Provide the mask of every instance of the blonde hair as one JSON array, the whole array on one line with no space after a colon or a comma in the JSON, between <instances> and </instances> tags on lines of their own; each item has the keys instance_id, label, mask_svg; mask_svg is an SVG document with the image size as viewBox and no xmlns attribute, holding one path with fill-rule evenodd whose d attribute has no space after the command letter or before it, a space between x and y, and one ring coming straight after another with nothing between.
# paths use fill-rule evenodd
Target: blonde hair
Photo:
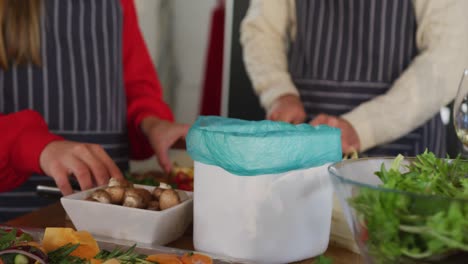
<instances>
[{"instance_id":1,"label":"blonde hair","mask_svg":"<svg viewBox=\"0 0 468 264\"><path fill-rule=\"evenodd\" d=\"M41 65L40 43L41 43L40 20L42 3L41 0L0 0L0 68L7 70L11 64L20 65L31 63Z\"/></svg>"}]
</instances>

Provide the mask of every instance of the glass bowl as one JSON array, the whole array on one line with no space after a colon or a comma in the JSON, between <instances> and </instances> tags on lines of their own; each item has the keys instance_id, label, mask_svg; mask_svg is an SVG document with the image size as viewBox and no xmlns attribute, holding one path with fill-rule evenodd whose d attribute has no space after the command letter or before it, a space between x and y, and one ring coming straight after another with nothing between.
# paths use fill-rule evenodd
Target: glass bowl
<instances>
[{"instance_id":1,"label":"glass bowl","mask_svg":"<svg viewBox=\"0 0 468 264\"><path fill-rule=\"evenodd\" d=\"M382 163L389 170L394 158L363 158L365 159L347 160L333 164L328 168L334 188L343 209L344 216L360 249L362 257L366 263L460 263L468 263L468 249L464 247L460 240L467 242L468 236L468 201L433 195L425 195L382 188L380 178L374 174L381 169ZM415 159L407 158L401 164L400 170L405 170L405 166ZM451 249L447 251L446 244L451 244ZM451 219L459 219L452 222Z\"/></svg>"}]
</instances>

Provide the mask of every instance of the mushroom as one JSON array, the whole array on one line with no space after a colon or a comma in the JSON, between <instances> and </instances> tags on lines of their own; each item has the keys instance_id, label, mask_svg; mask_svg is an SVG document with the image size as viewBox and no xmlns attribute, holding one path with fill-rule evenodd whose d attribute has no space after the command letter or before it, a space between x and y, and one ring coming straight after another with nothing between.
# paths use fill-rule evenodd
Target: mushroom
<instances>
[{"instance_id":1,"label":"mushroom","mask_svg":"<svg viewBox=\"0 0 468 264\"><path fill-rule=\"evenodd\" d=\"M165 189L157 187L157 188L154 189L152 193L152 194L154 198L154 199L159 200L160 197L162 193Z\"/></svg>"},{"instance_id":2,"label":"mushroom","mask_svg":"<svg viewBox=\"0 0 468 264\"><path fill-rule=\"evenodd\" d=\"M159 202L155 200L151 201L148 204L148 205L147 209L149 210L158 211L160 210L159 206Z\"/></svg>"},{"instance_id":3,"label":"mushroom","mask_svg":"<svg viewBox=\"0 0 468 264\"><path fill-rule=\"evenodd\" d=\"M180 198L178 194L175 190L171 189L165 189L161 194L159 200L160 209L163 210L170 208L177 205L181 203Z\"/></svg>"},{"instance_id":4,"label":"mushroom","mask_svg":"<svg viewBox=\"0 0 468 264\"><path fill-rule=\"evenodd\" d=\"M124 198L123 206L138 208L146 208L148 204L151 200L151 194L148 190L139 188L130 188L125 191Z\"/></svg>"},{"instance_id":5,"label":"mushroom","mask_svg":"<svg viewBox=\"0 0 468 264\"><path fill-rule=\"evenodd\" d=\"M171 185L168 184L164 182L160 182L158 187L164 189L172 189Z\"/></svg>"},{"instance_id":6,"label":"mushroom","mask_svg":"<svg viewBox=\"0 0 468 264\"><path fill-rule=\"evenodd\" d=\"M98 201L91 196L89 196L84 200L89 201L96 202Z\"/></svg>"},{"instance_id":7,"label":"mushroom","mask_svg":"<svg viewBox=\"0 0 468 264\"><path fill-rule=\"evenodd\" d=\"M98 189L92 193L91 198L101 203L110 203L111 201L111 196L106 191L102 189Z\"/></svg>"},{"instance_id":8,"label":"mushroom","mask_svg":"<svg viewBox=\"0 0 468 264\"><path fill-rule=\"evenodd\" d=\"M123 206L137 208L144 208L143 197L134 189L127 189L125 192L124 197Z\"/></svg>"},{"instance_id":9,"label":"mushroom","mask_svg":"<svg viewBox=\"0 0 468 264\"><path fill-rule=\"evenodd\" d=\"M111 203L116 204L122 204L124 197L125 192L125 188L118 186L114 186L116 187L109 187L104 190L110 195L111 199Z\"/></svg>"},{"instance_id":10,"label":"mushroom","mask_svg":"<svg viewBox=\"0 0 468 264\"><path fill-rule=\"evenodd\" d=\"M110 178L108 185L108 187L115 187L132 188L133 186L134 185L130 182L124 179Z\"/></svg>"}]
</instances>

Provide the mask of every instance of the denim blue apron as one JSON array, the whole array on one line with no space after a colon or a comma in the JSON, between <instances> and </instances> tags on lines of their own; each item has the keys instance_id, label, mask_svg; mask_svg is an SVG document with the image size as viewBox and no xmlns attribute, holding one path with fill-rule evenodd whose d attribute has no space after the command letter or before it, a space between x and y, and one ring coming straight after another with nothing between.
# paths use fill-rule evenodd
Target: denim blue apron
<instances>
[{"instance_id":1,"label":"denim blue apron","mask_svg":"<svg viewBox=\"0 0 468 264\"><path fill-rule=\"evenodd\" d=\"M7 71L0 70L0 111L7 114L25 109L34 109L43 115L51 131L69 140L100 144L123 171L128 168L128 139L126 129L126 107L123 81L122 50L122 18L120 1L110 0L79 0L73 1L45 0L41 26L42 30L41 52L42 56L42 67L31 66L33 65L13 67ZM36 196L36 185L56 185L50 177L34 175L24 185L9 193L0 193L0 222L31 211L55 201Z\"/></svg>"},{"instance_id":2,"label":"denim blue apron","mask_svg":"<svg viewBox=\"0 0 468 264\"><path fill-rule=\"evenodd\" d=\"M297 32L296 39L291 45L289 55L289 67L294 83L298 89L307 114L311 118L320 113L324 113L338 116L348 112L363 103L387 92L417 54L415 43L416 26L414 9L411 0L296 0ZM401 154L414 156L427 148L440 156L445 156L445 129L439 114L425 124L406 135L392 142L368 150L364 155L373 156L384 156Z\"/></svg>"}]
</instances>

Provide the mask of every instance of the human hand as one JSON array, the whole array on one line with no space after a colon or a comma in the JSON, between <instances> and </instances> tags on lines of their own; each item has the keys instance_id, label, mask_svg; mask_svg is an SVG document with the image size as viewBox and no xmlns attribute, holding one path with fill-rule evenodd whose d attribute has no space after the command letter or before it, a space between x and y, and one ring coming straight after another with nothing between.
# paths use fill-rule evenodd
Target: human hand
<instances>
[{"instance_id":1,"label":"human hand","mask_svg":"<svg viewBox=\"0 0 468 264\"><path fill-rule=\"evenodd\" d=\"M272 105L267 114L267 119L275 121L282 121L295 124L299 124L303 122L306 118L306 114L303 105L298 96L294 95L285 95L278 98Z\"/></svg>"},{"instance_id":2,"label":"human hand","mask_svg":"<svg viewBox=\"0 0 468 264\"><path fill-rule=\"evenodd\" d=\"M110 177L119 178L123 178L122 174L117 166L100 145L81 143L70 141L53 141L46 146L40 155L40 166L44 173L54 179L58 187L64 196L73 193L68 177L73 174L78 181L81 189L84 190L94 187L96 185L106 185Z\"/></svg>"},{"instance_id":3,"label":"human hand","mask_svg":"<svg viewBox=\"0 0 468 264\"><path fill-rule=\"evenodd\" d=\"M346 120L342 118L334 116L324 114L320 114L309 123L314 126L318 125L323 124L338 128L341 130L342 152L345 154L354 152L359 151L360 147L360 140L354 127Z\"/></svg>"},{"instance_id":4,"label":"human hand","mask_svg":"<svg viewBox=\"0 0 468 264\"><path fill-rule=\"evenodd\" d=\"M190 126L185 124L181 124L173 123L153 117L148 117L143 119L141 127L144 133L147 137L151 145L154 150L159 163L165 172L170 173L172 165L168 153L169 148L179 139L185 138Z\"/></svg>"}]
</instances>

